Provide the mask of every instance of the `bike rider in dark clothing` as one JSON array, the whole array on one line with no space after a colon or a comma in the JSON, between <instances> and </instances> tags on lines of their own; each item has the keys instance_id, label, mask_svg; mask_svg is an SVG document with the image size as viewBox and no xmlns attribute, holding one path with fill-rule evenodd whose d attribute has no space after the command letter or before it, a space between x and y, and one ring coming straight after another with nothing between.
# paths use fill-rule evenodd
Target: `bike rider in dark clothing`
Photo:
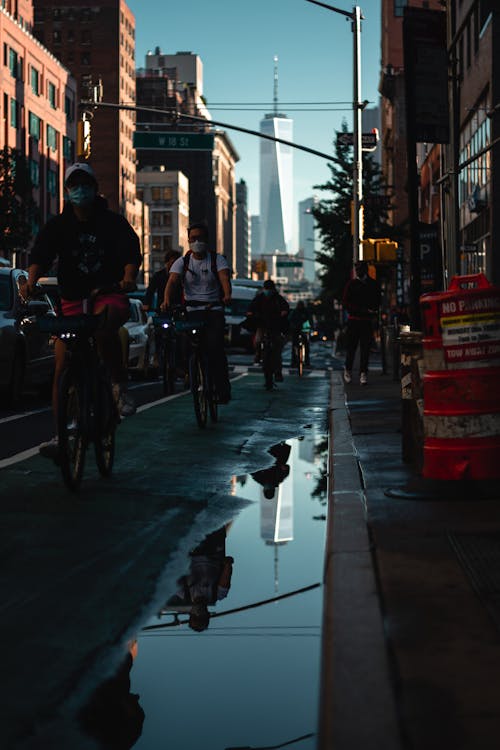
<instances>
[{"instance_id":1,"label":"bike rider in dark clothing","mask_svg":"<svg viewBox=\"0 0 500 750\"><path fill-rule=\"evenodd\" d=\"M144 298L143 306L145 311L151 311L154 298L156 293L156 300L155 311L159 311L164 299L165 291L171 267L176 260L181 257L181 253L174 250L170 250L165 253L164 260L164 267L153 275L147 288Z\"/></svg>"},{"instance_id":2,"label":"bike rider in dark clothing","mask_svg":"<svg viewBox=\"0 0 500 750\"><path fill-rule=\"evenodd\" d=\"M266 390L272 390L274 386L272 373L274 373L274 381L283 382L282 367L282 359L281 355L284 341L283 335L286 331L288 326L287 320L289 311L289 305L285 298L279 294L273 281L269 279L263 283L263 291L257 294L250 304L247 317L256 330L255 342L258 347L266 330L271 337L271 354L272 360L270 373L265 373L265 386Z\"/></svg>"},{"instance_id":3,"label":"bike rider in dark clothing","mask_svg":"<svg viewBox=\"0 0 500 750\"><path fill-rule=\"evenodd\" d=\"M208 227L203 223L194 223L188 229L188 238L190 249L186 255L173 263L170 272L161 309L166 310L174 304L177 291L182 284L188 319L201 319L206 323L205 343L217 390L218 402L222 404L229 403L231 396L231 387L229 379L228 366L224 345L225 325L224 308L231 300L230 270L226 258L221 254L208 250Z\"/></svg>"},{"instance_id":4,"label":"bike rider in dark clothing","mask_svg":"<svg viewBox=\"0 0 500 750\"><path fill-rule=\"evenodd\" d=\"M65 176L65 190L67 202L61 214L49 220L39 233L31 253L31 263L28 273L27 293L31 295L38 279L46 273L57 258L57 275L61 301L62 315L67 316L78 315L88 311L88 299L98 290L91 312L97 315L107 309L105 325L96 335L101 355L110 372L115 395L122 417L135 413L135 406L127 391L127 373L124 367L121 344L118 332L129 316L129 304L126 292L136 288L135 280L142 261L138 236L125 218L107 208L107 202L97 194L98 184L92 168L86 163L77 163L67 168ZM53 410L56 408L58 382L64 366L66 345L58 338L55 345L55 371L53 385ZM57 454L57 437L40 447L42 454L52 457Z\"/></svg>"},{"instance_id":5,"label":"bike rider in dark clothing","mask_svg":"<svg viewBox=\"0 0 500 750\"><path fill-rule=\"evenodd\" d=\"M352 369L358 342L360 349L360 383L366 386L367 380L369 354L373 330L373 318L379 309L381 292L378 283L368 275L368 264L364 261L358 261L355 265L356 276L347 283L343 297L343 305L348 313L346 340L346 357L344 371L344 379L346 383L350 383L352 379Z\"/></svg>"},{"instance_id":6,"label":"bike rider in dark clothing","mask_svg":"<svg viewBox=\"0 0 500 750\"><path fill-rule=\"evenodd\" d=\"M289 319L289 325L292 342L291 368L297 365L296 356L296 347L298 343L299 334L303 332L305 341L305 365L310 366L310 347L309 334L313 326L313 322L312 317L308 311L303 301L300 300L290 314Z\"/></svg>"}]
</instances>

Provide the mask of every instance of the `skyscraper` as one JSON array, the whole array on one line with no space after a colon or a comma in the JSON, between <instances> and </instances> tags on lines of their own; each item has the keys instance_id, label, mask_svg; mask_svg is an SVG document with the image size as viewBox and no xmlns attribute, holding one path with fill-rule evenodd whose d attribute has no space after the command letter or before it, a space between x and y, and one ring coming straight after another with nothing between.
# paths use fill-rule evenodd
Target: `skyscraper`
<instances>
[{"instance_id":1,"label":"skyscraper","mask_svg":"<svg viewBox=\"0 0 500 750\"><path fill-rule=\"evenodd\" d=\"M277 250L283 252L291 252L293 225L293 156L291 147L266 139L260 139L260 208L261 230L261 253L271 253ZM260 132L265 135L291 141L293 134L293 120L278 111L278 58L274 57L274 107L272 113L266 114L260 125Z\"/></svg>"},{"instance_id":2,"label":"skyscraper","mask_svg":"<svg viewBox=\"0 0 500 750\"><path fill-rule=\"evenodd\" d=\"M125 0L103 0L91 6L86 0L34 0L34 34L71 71L77 82L79 99L88 98L92 87L101 77L105 101L134 103L135 99L135 18ZM122 212L133 225L138 227L140 222L140 210L136 200L136 158L132 140L135 127L135 112L102 109L95 112L92 123L92 144L90 162L98 177L100 190L106 197L111 209Z\"/></svg>"}]
</instances>

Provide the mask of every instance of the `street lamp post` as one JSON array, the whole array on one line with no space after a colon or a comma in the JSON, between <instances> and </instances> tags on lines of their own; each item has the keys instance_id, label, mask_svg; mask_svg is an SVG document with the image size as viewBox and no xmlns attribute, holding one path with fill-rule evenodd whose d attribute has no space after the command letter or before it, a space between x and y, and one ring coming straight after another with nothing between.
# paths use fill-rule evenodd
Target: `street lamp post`
<instances>
[{"instance_id":1,"label":"street lamp post","mask_svg":"<svg viewBox=\"0 0 500 750\"><path fill-rule=\"evenodd\" d=\"M320 6L349 18L352 22L353 42L353 144L354 148L353 161L353 265L360 258L360 248L363 237L362 209L363 203L362 166L362 114L365 104L361 102L361 51L360 42L362 13L360 6L355 6L351 13L317 0L306 0L306 1Z\"/></svg>"}]
</instances>

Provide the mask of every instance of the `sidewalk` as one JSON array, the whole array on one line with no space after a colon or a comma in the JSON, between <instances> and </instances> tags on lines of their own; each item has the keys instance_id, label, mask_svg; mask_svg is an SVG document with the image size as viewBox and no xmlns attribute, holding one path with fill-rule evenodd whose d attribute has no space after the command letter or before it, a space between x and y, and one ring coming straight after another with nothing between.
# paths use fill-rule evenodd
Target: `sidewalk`
<instances>
[{"instance_id":1,"label":"sidewalk","mask_svg":"<svg viewBox=\"0 0 500 750\"><path fill-rule=\"evenodd\" d=\"M330 553L327 562L327 620L331 627L331 638L325 645L325 695L321 747L339 750L410 748L414 750L491 750L500 746L500 501L478 499L472 495L465 500L389 499L383 491L403 486L415 479L412 469L401 461L400 386L388 375L372 372L367 386L344 385L340 372L333 372L333 481L331 490Z\"/></svg>"}]
</instances>

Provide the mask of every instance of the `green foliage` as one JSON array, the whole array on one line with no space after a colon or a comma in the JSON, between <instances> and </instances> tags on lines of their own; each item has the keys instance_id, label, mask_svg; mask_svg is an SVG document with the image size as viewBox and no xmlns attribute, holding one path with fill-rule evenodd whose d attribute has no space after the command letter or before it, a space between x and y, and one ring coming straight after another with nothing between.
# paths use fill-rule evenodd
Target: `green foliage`
<instances>
[{"instance_id":1,"label":"green foliage","mask_svg":"<svg viewBox=\"0 0 500 750\"><path fill-rule=\"evenodd\" d=\"M324 184L315 186L315 189L330 193L330 197L322 199L313 210L322 244L317 260L323 267L320 276L322 287L322 300L327 308L332 308L334 299L340 301L351 272L353 242L351 232L351 215L353 160L353 148L335 141L335 158L328 166L331 172L330 179ZM380 167L369 153L363 153L363 196L369 196L385 192ZM364 236L369 237L390 236L386 221L387 217L386 212L366 201L364 211ZM342 125L342 132L348 132L345 120Z\"/></svg>"},{"instance_id":2,"label":"green foliage","mask_svg":"<svg viewBox=\"0 0 500 750\"><path fill-rule=\"evenodd\" d=\"M10 259L13 251L17 249L26 249L31 241L34 223L37 217L37 209L32 194L33 185L30 177L27 159L21 151L7 147L0 151L0 253L5 257Z\"/></svg>"}]
</instances>

